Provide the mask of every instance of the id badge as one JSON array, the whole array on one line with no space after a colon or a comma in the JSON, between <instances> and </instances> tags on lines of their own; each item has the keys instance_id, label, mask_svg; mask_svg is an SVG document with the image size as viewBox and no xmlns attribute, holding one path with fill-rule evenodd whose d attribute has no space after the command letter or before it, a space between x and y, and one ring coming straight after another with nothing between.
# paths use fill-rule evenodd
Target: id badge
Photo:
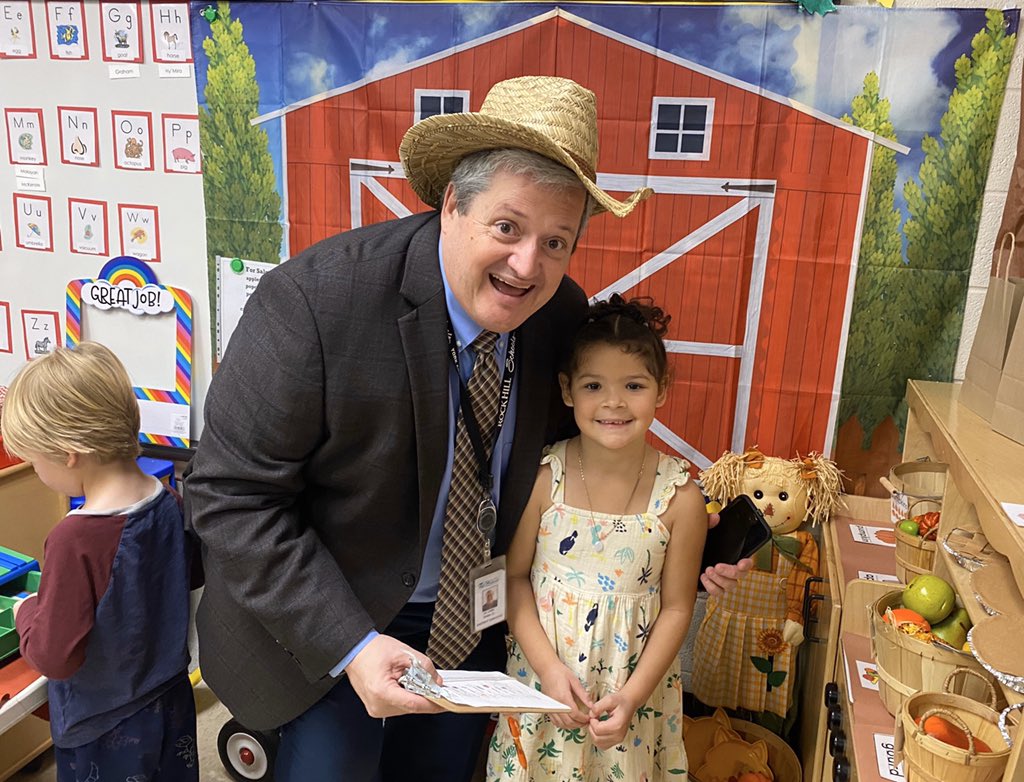
<instances>
[{"instance_id":1,"label":"id badge","mask_svg":"<svg viewBox=\"0 0 1024 782\"><path fill-rule=\"evenodd\" d=\"M489 560L486 564L470 569L469 578L472 609L473 631L478 632L505 620L507 615L506 570L506 559L504 555Z\"/></svg>"}]
</instances>

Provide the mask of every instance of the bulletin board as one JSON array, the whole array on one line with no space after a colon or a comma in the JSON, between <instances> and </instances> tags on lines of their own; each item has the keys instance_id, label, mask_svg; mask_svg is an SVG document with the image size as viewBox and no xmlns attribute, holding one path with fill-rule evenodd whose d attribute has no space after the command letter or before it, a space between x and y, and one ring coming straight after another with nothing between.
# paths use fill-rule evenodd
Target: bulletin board
<instances>
[{"instance_id":1,"label":"bulletin board","mask_svg":"<svg viewBox=\"0 0 1024 782\"><path fill-rule=\"evenodd\" d=\"M143 414L145 441L181 447L195 441L201 430L202 400L211 375L211 311L206 265L201 151L198 135L198 110L191 32L191 10L187 2L48 2L0 0L0 91L4 125L0 137L0 303L0 386L6 385L25 361L61 345L73 345L80 339L97 339L112 348L126 366L143 408L177 409L177 415ZM86 305L84 319L75 300L83 285L114 273L106 264L124 255L139 259L138 278L149 276L176 302L171 312L146 317L118 308L103 313ZM188 340L180 342L186 312ZM121 263L121 282L128 267Z\"/></svg>"}]
</instances>

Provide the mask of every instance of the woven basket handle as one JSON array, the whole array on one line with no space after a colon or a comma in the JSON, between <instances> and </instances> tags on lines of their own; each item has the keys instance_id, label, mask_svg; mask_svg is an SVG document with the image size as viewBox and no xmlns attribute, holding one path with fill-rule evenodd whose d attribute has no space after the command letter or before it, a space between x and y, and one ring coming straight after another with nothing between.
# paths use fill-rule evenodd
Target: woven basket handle
<instances>
[{"instance_id":1,"label":"woven basket handle","mask_svg":"<svg viewBox=\"0 0 1024 782\"><path fill-rule=\"evenodd\" d=\"M946 709L938 707L934 707L927 710L921 715L920 722L920 732L927 734L924 727L929 716L940 715L947 718L965 732L968 742L968 751L969 755L973 756L977 754L975 747L973 735L966 723L956 714Z\"/></svg>"},{"instance_id":2,"label":"woven basket handle","mask_svg":"<svg viewBox=\"0 0 1024 782\"><path fill-rule=\"evenodd\" d=\"M1024 702L1007 706L1000 714L998 722L998 727L1002 736L1006 742L1008 747L1013 748L1013 740L1007 726L1007 719L1011 711L1018 710L1024 711Z\"/></svg>"},{"instance_id":3,"label":"woven basket handle","mask_svg":"<svg viewBox=\"0 0 1024 782\"><path fill-rule=\"evenodd\" d=\"M976 678L984 684L989 696L988 706L994 710L997 702L997 695L993 684L990 679L979 672L969 668L960 666L953 669L946 677L943 683L942 691L948 694L957 694L950 691L950 687L953 681L958 674L970 675Z\"/></svg>"}]
</instances>

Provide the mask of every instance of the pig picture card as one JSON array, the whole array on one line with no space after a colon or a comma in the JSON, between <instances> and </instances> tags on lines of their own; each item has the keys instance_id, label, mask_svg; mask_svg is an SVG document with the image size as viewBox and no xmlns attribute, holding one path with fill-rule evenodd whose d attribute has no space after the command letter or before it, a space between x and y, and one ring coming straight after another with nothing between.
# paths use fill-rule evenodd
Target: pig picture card
<instances>
[{"instance_id":1,"label":"pig picture card","mask_svg":"<svg viewBox=\"0 0 1024 782\"><path fill-rule=\"evenodd\" d=\"M201 173L201 162L199 136L199 121L197 115L162 114L161 119L163 134L164 171L168 173L176 173L197 174Z\"/></svg>"}]
</instances>

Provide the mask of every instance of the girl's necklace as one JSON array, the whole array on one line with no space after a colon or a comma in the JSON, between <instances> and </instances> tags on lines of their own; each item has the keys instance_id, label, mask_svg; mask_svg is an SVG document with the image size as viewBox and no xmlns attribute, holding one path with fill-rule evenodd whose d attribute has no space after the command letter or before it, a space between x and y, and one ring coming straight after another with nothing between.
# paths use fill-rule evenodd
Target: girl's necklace
<instances>
[{"instance_id":1,"label":"girl's necklace","mask_svg":"<svg viewBox=\"0 0 1024 782\"><path fill-rule=\"evenodd\" d=\"M581 443L578 447L578 462L581 480L587 500L592 526L596 530L597 524L594 516L593 505L586 482L582 454ZM622 512L615 522L621 523L636 492L643 475L646 461L647 449L646 444L636 480ZM610 532L602 532L596 536L594 543L596 550L601 551L603 547L603 540L611 533Z\"/></svg>"}]
</instances>

